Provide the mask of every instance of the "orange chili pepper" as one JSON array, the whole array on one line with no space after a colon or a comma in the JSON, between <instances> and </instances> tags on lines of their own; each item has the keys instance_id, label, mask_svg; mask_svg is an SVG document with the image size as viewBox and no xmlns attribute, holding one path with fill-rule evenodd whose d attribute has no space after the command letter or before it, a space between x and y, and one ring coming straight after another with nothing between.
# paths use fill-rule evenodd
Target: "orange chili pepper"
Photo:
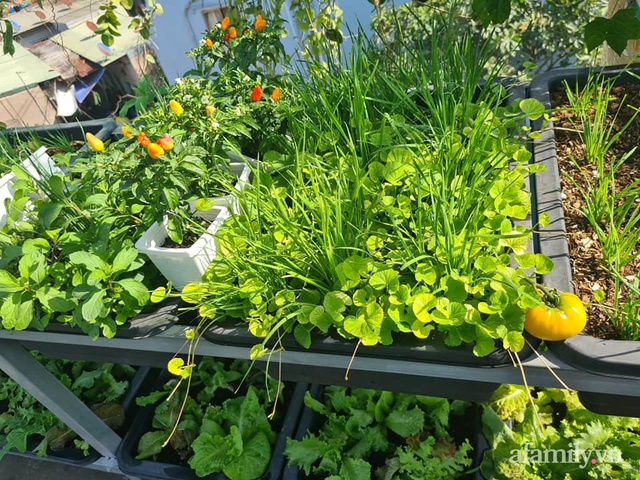
<instances>
[{"instance_id":1,"label":"orange chili pepper","mask_svg":"<svg viewBox=\"0 0 640 480\"><path fill-rule=\"evenodd\" d=\"M266 20L259 14L258 14L255 21L255 28L258 33L262 33L264 30L266 26Z\"/></svg>"},{"instance_id":2,"label":"orange chili pepper","mask_svg":"<svg viewBox=\"0 0 640 480\"><path fill-rule=\"evenodd\" d=\"M236 39L237 37L237 32L234 26L229 28L229 32L228 34L230 39Z\"/></svg>"},{"instance_id":3,"label":"orange chili pepper","mask_svg":"<svg viewBox=\"0 0 640 480\"><path fill-rule=\"evenodd\" d=\"M172 137L167 133L166 133L159 139L158 139L156 143L163 148L165 152L168 151L172 150L174 146L174 143Z\"/></svg>"},{"instance_id":4,"label":"orange chili pepper","mask_svg":"<svg viewBox=\"0 0 640 480\"><path fill-rule=\"evenodd\" d=\"M213 43L211 39L207 38L205 41L205 45L209 48L211 48L213 47Z\"/></svg>"},{"instance_id":5,"label":"orange chili pepper","mask_svg":"<svg viewBox=\"0 0 640 480\"><path fill-rule=\"evenodd\" d=\"M271 95L271 99L275 102L276 102L280 99L281 95L281 89L278 87L276 87L273 91Z\"/></svg>"},{"instance_id":6,"label":"orange chili pepper","mask_svg":"<svg viewBox=\"0 0 640 480\"><path fill-rule=\"evenodd\" d=\"M230 24L230 20L228 17L224 17L223 21L222 19L221 26L222 30L226 30L229 28Z\"/></svg>"},{"instance_id":7,"label":"orange chili pepper","mask_svg":"<svg viewBox=\"0 0 640 480\"><path fill-rule=\"evenodd\" d=\"M133 133L128 125L124 125L121 127L121 131L124 137L128 138L132 136Z\"/></svg>"},{"instance_id":8,"label":"orange chili pepper","mask_svg":"<svg viewBox=\"0 0 640 480\"><path fill-rule=\"evenodd\" d=\"M140 132L137 137L137 142L143 147L147 147L151 142L151 141L144 132Z\"/></svg>"},{"instance_id":9,"label":"orange chili pepper","mask_svg":"<svg viewBox=\"0 0 640 480\"><path fill-rule=\"evenodd\" d=\"M165 150L159 145L156 143L151 143L147 146L147 150L150 157L157 160L158 159L163 155L165 154Z\"/></svg>"}]
</instances>

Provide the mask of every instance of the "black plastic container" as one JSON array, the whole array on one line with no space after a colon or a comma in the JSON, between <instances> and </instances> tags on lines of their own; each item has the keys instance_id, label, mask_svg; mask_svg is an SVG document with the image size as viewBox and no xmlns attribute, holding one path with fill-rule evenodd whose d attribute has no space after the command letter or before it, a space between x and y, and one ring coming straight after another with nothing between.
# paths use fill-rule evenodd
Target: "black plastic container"
<instances>
[{"instance_id":1,"label":"black plastic container","mask_svg":"<svg viewBox=\"0 0 640 480\"><path fill-rule=\"evenodd\" d=\"M457 443L462 443L466 437L473 447L473 463L470 468L471 472L458 478L461 480L484 480L479 469L485 451L490 448L482 432L481 408L474 404L464 417L459 419L457 429L452 434ZM293 438L298 441L302 440L307 433L315 433L319 431L322 425L323 417L305 406L302 413L298 427ZM287 465L283 471L282 480L304 480L308 478L296 465ZM311 385L309 391L313 398L322 401L324 387L320 385Z\"/></svg>"},{"instance_id":2,"label":"black plastic container","mask_svg":"<svg viewBox=\"0 0 640 480\"><path fill-rule=\"evenodd\" d=\"M369 357L414 360L418 360L442 364L484 366L512 366L512 358L505 349L497 348L490 355L483 357L474 356L472 345L453 348L446 345L442 334L434 333L425 341L409 334L397 335L392 345L357 346L357 355L361 357ZM307 349L301 345L290 335L282 337L281 342L285 349L295 351L310 351L321 353L337 354L351 356L356 349L357 340L348 340L336 335L318 333L311 336L311 347ZM250 347L262 341L249 332L246 322L238 320L216 324L204 331L203 336L214 344ZM533 355L533 350L526 344L519 356L523 360ZM535 346L539 344L539 340L527 335L529 342Z\"/></svg>"},{"instance_id":3,"label":"black plastic container","mask_svg":"<svg viewBox=\"0 0 640 480\"><path fill-rule=\"evenodd\" d=\"M139 440L143 434L151 429L151 423L155 409L155 405L150 405L142 408L134 421L132 426L123 440L117 451L117 457L119 468L124 474L133 476L142 480L228 480L227 476L221 473L209 475L205 477L198 477L193 469L186 466L150 460L139 460L135 458ZM290 383L286 385L292 390L291 396L284 400L286 405L279 434L272 448L272 457L268 468L264 475L256 480L279 480L286 460L283 454L286 443L286 439L294 434L302 413L304 393L308 388L308 384L298 383ZM156 385L156 389L160 388L167 379L164 375Z\"/></svg>"},{"instance_id":4,"label":"black plastic container","mask_svg":"<svg viewBox=\"0 0 640 480\"><path fill-rule=\"evenodd\" d=\"M192 318L193 314L188 312L183 315L180 309L186 307L186 303L182 302L179 298L170 298L158 306L156 310L148 313L142 313L124 323L124 324L117 327L115 338L133 339L149 337L161 333L171 326L186 318ZM45 332L86 335L79 326L72 327L63 323L51 322L45 328Z\"/></svg>"},{"instance_id":5,"label":"black plastic container","mask_svg":"<svg viewBox=\"0 0 640 480\"><path fill-rule=\"evenodd\" d=\"M135 399L141 391L147 391L156 380L159 370L148 367L140 367L130 382L126 393L120 402L125 411L125 420L121 428L116 431L120 436L124 436L131 425L139 409L135 403ZM81 450L70 446L60 450L47 449L47 457L39 457L32 451L40 444L40 439L28 440L27 451L21 452L14 449L10 450L7 454L30 458L34 458L77 466L87 465L93 463L102 456L93 448L89 448L89 455L85 456ZM0 411L2 411L2 406L0 403ZM1 449L4 443L0 443Z\"/></svg>"},{"instance_id":6,"label":"black plastic container","mask_svg":"<svg viewBox=\"0 0 640 480\"><path fill-rule=\"evenodd\" d=\"M534 162L546 165L547 171L536 174L533 180L538 213L546 212L551 217L551 223L546 227L539 228L540 234L536 236L537 251L550 257L554 263L554 270L542 278L544 284L562 291L573 291L571 265L566 237L566 229L562 204L560 178L554 132L552 123L541 132L541 136L534 144ZM547 342L551 351L564 362L576 368L598 374L627 378L640 378L640 342L599 339L586 334L580 334L562 342ZM604 78L617 78L615 85L640 83L631 73L640 74L640 65L635 65L628 68L619 66L607 67L603 69L567 69L550 72L536 77L530 85L529 96L538 100L550 109L551 93L562 87L564 80L572 87L585 84L590 75L602 74ZM609 409L607 413L614 414L640 416L640 404L634 401L634 406L626 405L619 405L620 410ZM534 123L534 129L541 130L541 121Z\"/></svg>"},{"instance_id":7,"label":"black plastic container","mask_svg":"<svg viewBox=\"0 0 640 480\"><path fill-rule=\"evenodd\" d=\"M33 136L39 136L44 143L49 139L61 136L73 141L85 141L85 133L91 133L102 140L107 140L117 126L116 122L112 119L107 118L102 119L62 124L28 127L19 127L11 128L0 131L12 144L22 141L26 141ZM79 151L86 151L87 147L84 144Z\"/></svg>"}]
</instances>

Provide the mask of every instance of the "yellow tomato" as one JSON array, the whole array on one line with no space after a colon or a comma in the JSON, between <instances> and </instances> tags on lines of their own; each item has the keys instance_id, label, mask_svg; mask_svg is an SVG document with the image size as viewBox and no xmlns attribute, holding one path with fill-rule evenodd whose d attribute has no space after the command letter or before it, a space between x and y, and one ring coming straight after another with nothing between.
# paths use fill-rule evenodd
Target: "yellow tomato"
<instances>
[{"instance_id":1,"label":"yellow tomato","mask_svg":"<svg viewBox=\"0 0 640 480\"><path fill-rule=\"evenodd\" d=\"M526 311L525 318L525 322L524 327L526 331L535 337L543 340L552 341L559 341L567 339L581 332L586 325L587 318L584 306L580 298L574 294L565 292L559 294L559 301L557 307L543 306L537 306Z\"/></svg>"}]
</instances>

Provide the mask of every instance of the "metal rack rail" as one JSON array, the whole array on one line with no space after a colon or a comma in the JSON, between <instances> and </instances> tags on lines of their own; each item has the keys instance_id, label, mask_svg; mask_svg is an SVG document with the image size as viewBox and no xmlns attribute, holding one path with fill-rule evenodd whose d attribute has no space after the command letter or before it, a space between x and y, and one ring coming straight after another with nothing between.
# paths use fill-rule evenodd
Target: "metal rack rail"
<instances>
[{"instance_id":1,"label":"metal rack rail","mask_svg":"<svg viewBox=\"0 0 640 480\"><path fill-rule=\"evenodd\" d=\"M484 401L502 383L522 384L524 372L529 385L541 387L561 387L551 370L571 388L583 392L606 394L615 402L617 398L640 398L640 383L635 379L610 377L577 370L561 362L549 352L541 353L543 360L535 356L522 363L522 369L510 365L497 367L477 367L458 365L429 363L419 360L404 359L374 358L356 354L350 366L351 356L307 351L281 351L257 360L257 366L288 380L398 391L474 401ZM30 354L28 350L37 350L47 356L71 359L162 367L178 352L184 351L186 327L174 326L159 335L140 339L101 338L93 340L83 335L26 331L16 332L0 331L0 369L19 383L106 458L114 458L121 438L101 422L97 417ZM249 348L215 344L204 339L198 343L196 355L226 358L249 358Z\"/></svg>"}]
</instances>

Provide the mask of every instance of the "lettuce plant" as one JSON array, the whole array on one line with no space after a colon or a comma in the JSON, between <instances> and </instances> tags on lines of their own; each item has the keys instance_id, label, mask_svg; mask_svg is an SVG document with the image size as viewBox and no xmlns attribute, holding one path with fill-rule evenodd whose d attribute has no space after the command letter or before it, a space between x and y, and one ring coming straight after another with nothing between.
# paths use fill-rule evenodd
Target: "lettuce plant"
<instances>
[{"instance_id":1,"label":"lettuce plant","mask_svg":"<svg viewBox=\"0 0 640 480\"><path fill-rule=\"evenodd\" d=\"M539 480L554 478L566 480L598 479L603 478L636 479L640 471L639 419L595 414L583 407L575 391L548 389L533 391L533 405L531 405L526 387L503 384L495 393L483 412L483 430L491 446L483 461L481 470L485 478Z\"/></svg>"},{"instance_id":2,"label":"lettuce plant","mask_svg":"<svg viewBox=\"0 0 640 480\"><path fill-rule=\"evenodd\" d=\"M143 434L138 445L138 459L163 459L163 453L168 451L193 469L199 477L221 472L232 480L253 480L262 476L267 469L271 460L271 450L277 435L273 426L273 419L269 414L272 408L271 404L278 394L278 382L270 378L266 382L263 374L257 374L261 381L255 382L247 377L251 363L244 361L223 362L210 358L204 358L191 374L189 383L170 380L159 390L136 400L139 405L156 405L152 421L152 430ZM281 415L281 408L273 411ZM240 386L241 394L235 394Z\"/></svg>"},{"instance_id":3,"label":"lettuce plant","mask_svg":"<svg viewBox=\"0 0 640 480\"><path fill-rule=\"evenodd\" d=\"M308 391L305 397L305 405L318 414L317 429L312 429L300 440L289 439L285 453L291 465L297 465L311 478L322 478L352 480L370 478L407 480L417 478L451 479L460 477L471 465L472 446L466 438L462 443L456 443L448 432L450 416L464 410L465 406L462 402L453 402L443 399L362 389L350 389L335 386L324 388L324 399L314 399Z\"/></svg>"},{"instance_id":4,"label":"lettuce plant","mask_svg":"<svg viewBox=\"0 0 640 480\"><path fill-rule=\"evenodd\" d=\"M89 445L63 424L60 420L13 380L0 374L0 440L5 442L0 451L0 460L11 448L24 453L30 448L39 456L45 456L48 450L61 450L73 445L88 453ZM133 366L47 359L35 353L39 361L59 380L86 404L113 429L118 429L123 424L125 415L123 407L118 403L124 395L135 372Z\"/></svg>"}]
</instances>

